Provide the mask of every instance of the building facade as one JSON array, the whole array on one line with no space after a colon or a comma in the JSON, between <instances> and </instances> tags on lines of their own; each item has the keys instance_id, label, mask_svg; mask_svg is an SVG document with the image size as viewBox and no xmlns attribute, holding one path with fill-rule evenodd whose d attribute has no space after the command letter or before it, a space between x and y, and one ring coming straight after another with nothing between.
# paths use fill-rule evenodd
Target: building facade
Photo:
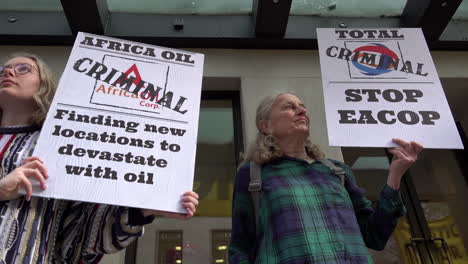
<instances>
[{"instance_id":1,"label":"building facade","mask_svg":"<svg viewBox=\"0 0 468 264\"><path fill-rule=\"evenodd\" d=\"M194 189L201 197L199 211L192 220L186 221L158 218L146 228L144 236L125 252L103 258L105 263L225 263L231 225L231 209L233 182L240 154L255 137L256 129L254 122L256 106L264 96L283 91L292 91L304 100L311 118L311 138L331 158L342 160L353 167L357 182L368 191L369 199L375 200L380 189L385 182L386 171L377 160L386 158L385 150L374 148L341 148L328 146L318 52L311 50L260 50L238 49L191 49L205 55L204 78L203 82L196 169ZM419 161L410 171L409 188L412 192L411 204L406 204L410 214L422 209L422 219L402 219L395 234L384 251L374 255L377 263L413 263L418 257L418 241L412 240L412 228L422 228L414 225L428 226L433 236L436 247L431 252L442 258L447 254L454 262L445 261L435 263L465 263L468 259L466 251L468 243L468 227L464 223L468 216L468 191L467 176L457 159L461 151L445 150L424 150ZM443 87L455 119L465 132L468 128L468 109L465 105L468 91L468 53L436 51L432 53ZM59 76L62 72L70 51L70 47L54 46L1 46L0 57L19 50L29 51L42 56ZM447 248L442 247L440 237L447 243Z\"/></svg>"}]
</instances>

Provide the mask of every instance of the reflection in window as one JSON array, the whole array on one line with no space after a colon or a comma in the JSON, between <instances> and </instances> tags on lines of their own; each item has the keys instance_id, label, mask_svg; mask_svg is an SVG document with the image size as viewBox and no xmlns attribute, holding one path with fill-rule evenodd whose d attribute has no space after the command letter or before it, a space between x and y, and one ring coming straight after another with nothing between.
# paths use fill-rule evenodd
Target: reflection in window
<instances>
[{"instance_id":1,"label":"reflection in window","mask_svg":"<svg viewBox=\"0 0 468 264\"><path fill-rule=\"evenodd\" d=\"M182 235L182 231L159 231L159 246L157 249L159 253L159 259L156 263L165 264L178 264L182 263Z\"/></svg>"},{"instance_id":2,"label":"reflection in window","mask_svg":"<svg viewBox=\"0 0 468 264\"><path fill-rule=\"evenodd\" d=\"M393 17L401 15L406 5L407 0L396 0L392 1L382 0L292 0L291 15L311 15L331 17Z\"/></svg>"},{"instance_id":3,"label":"reflection in window","mask_svg":"<svg viewBox=\"0 0 468 264\"><path fill-rule=\"evenodd\" d=\"M160 14L175 14L182 15L180 14L197 15L228 15L249 14L252 10L252 0L238 0L234 1L230 0L179 0L165 1L143 0L126 1L124 0L113 0L108 1L109 11L114 12L143 13Z\"/></svg>"},{"instance_id":4,"label":"reflection in window","mask_svg":"<svg viewBox=\"0 0 468 264\"><path fill-rule=\"evenodd\" d=\"M426 149L419 155L418 160L410 169L410 172L415 185L418 196L422 202L421 205L426 220L433 237L441 239L447 243L447 248L443 248L440 240L434 242L438 247L435 256L444 259L448 253L455 263L468 263L468 257L467 248L468 242L468 228L466 221L468 215L466 201L468 196L467 193L468 188L464 180L464 176L452 151L439 149Z\"/></svg>"},{"instance_id":5,"label":"reflection in window","mask_svg":"<svg viewBox=\"0 0 468 264\"><path fill-rule=\"evenodd\" d=\"M358 185L366 190L368 199L374 202L378 200L379 194L386 182L388 171L389 162L384 149L378 148L369 148L347 147L342 149L343 157L345 162L352 170Z\"/></svg>"},{"instance_id":6,"label":"reflection in window","mask_svg":"<svg viewBox=\"0 0 468 264\"><path fill-rule=\"evenodd\" d=\"M63 11L62 5L61 5L60 1L52 0L43 0L39 1L35 0L3 0L0 9L2 11L33 11L46 12Z\"/></svg>"},{"instance_id":7,"label":"reflection in window","mask_svg":"<svg viewBox=\"0 0 468 264\"><path fill-rule=\"evenodd\" d=\"M194 185L194 190L200 195L200 204L197 210L197 216L230 216L232 199L233 181L236 170L235 155L233 111L231 100L203 100L201 104L196 162Z\"/></svg>"},{"instance_id":8,"label":"reflection in window","mask_svg":"<svg viewBox=\"0 0 468 264\"><path fill-rule=\"evenodd\" d=\"M199 194L200 202L195 216L189 221L178 220L162 217L158 217L157 221L145 227L147 234L138 240L134 260L127 254L126 264L136 263L140 264L191 263L200 264L221 263L227 263L227 247L230 239L232 191L236 170L238 153L242 151L242 134L240 112L240 95L238 91L232 90L214 90L202 92L199 121L194 182L193 190ZM215 81L223 84L230 83L223 78Z\"/></svg>"}]
</instances>

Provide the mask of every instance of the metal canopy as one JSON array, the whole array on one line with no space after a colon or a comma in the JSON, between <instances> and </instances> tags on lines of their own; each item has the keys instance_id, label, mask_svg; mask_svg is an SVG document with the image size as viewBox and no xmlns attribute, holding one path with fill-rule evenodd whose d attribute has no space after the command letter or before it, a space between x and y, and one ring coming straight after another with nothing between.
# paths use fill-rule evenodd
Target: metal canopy
<instances>
[{"instance_id":1,"label":"metal canopy","mask_svg":"<svg viewBox=\"0 0 468 264\"><path fill-rule=\"evenodd\" d=\"M408 0L408 1L402 16L403 27L421 27L427 41L430 42L439 40L439 39L442 34L463 0L453 0L449 1L443 0Z\"/></svg>"},{"instance_id":2,"label":"metal canopy","mask_svg":"<svg viewBox=\"0 0 468 264\"><path fill-rule=\"evenodd\" d=\"M291 6L292 0L254 0L253 3L252 15L255 22L255 35L258 37L272 37L281 38L285 35Z\"/></svg>"},{"instance_id":3,"label":"metal canopy","mask_svg":"<svg viewBox=\"0 0 468 264\"><path fill-rule=\"evenodd\" d=\"M451 19L462 0L447 1L437 0L408 0L401 16L358 18L309 15L290 15L292 0L253 0L251 14L232 14L228 15L212 14L164 14L117 12L110 12L106 0L61 0L63 10L49 11L18 11L0 8L0 45L72 45L76 32L81 31L165 46L181 48L243 48L266 49L317 49L316 27L375 28L421 27L428 41L429 47L434 50L468 50L468 42L466 31L468 27L468 20L451 21Z\"/></svg>"},{"instance_id":4,"label":"metal canopy","mask_svg":"<svg viewBox=\"0 0 468 264\"><path fill-rule=\"evenodd\" d=\"M61 3L68 22L70 28L74 36L80 31L102 35L105 34L105 28L109 17L109 13L106 0L82 0L78 1L66 0L60 0Z\"/></svg>"}]
</instances>

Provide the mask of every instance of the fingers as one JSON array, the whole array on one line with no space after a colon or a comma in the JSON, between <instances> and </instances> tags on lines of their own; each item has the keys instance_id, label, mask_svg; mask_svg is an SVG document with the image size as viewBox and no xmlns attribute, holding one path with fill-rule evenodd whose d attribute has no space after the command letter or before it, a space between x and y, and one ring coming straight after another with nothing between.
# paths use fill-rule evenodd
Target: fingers
<instances>
[{"instance_id":1,"label":"fingers","mask_svg":"<svg viewBox=\"0 0 468 264\"><path fill-rule=\"evenodd\" d=\"M198 200L199 198L198 194L192 191L187 191L189 192L186 192L182 195L185 196L190 196Z\"/></svg>"},{"instance_id":2,"label":"fingers","mask_svg":"<svg viewBox=\"0 0 468 264\"><path fill-rule=\"evenodd\" d=\"M32 156L25 159L22 164L22 168L24 168L24 172L25 176L29 177L33 176L34 177L40 182L42 189L46 189L45 179L49 178L48 177L48 171L43 162L40 158L36 156Z\"/></svg>"},{"instance_id":3,"label":"fingers","mask_svg":"<svg viewBox=\"0 0 468 264\"><path fill-rule=\"evenodd\" d=\"M40 163L44 163L39 157L35 156L30 156L32 157L28 157L23 160L22 165L23 165L32 161L35 161L36 160L40 162Z\"/></svg>"},{"instance_id":4,"label":"fingers","mask_svg":"<svg viewBox=\"0 0 468 264\"><path fill-rule=\"evenodd\" d=\"M186 210L185 214L170 212L163 211L149 210L143 210L143 211L145 215L145 211L152 212L150 213L155 214L159 215L176 219L185 220L187 220L191 218L195 215L196 211L196 207L198 206L199 202L198 200L199 198L198 194L194 192L190 191L184 193L181 199L181 203L182 207Z\"/></svg>"},{"instance_id":5,"label":"fingers","mask_svg":"<svg viewBox=\"0 0 468 264\"><path fill-rule=\"evenodd\" d=\"M48 177L48 173L47 169L44 165L43 163L38 160L34 160L30 162L29 162L22 166L25 168L36 169L38 169L45 179L49 178Z\"/></svg>"},{"instance_id":6,"label":"fingers","mask_svg":"<svg viewBox=\"0 0 468 264\"><path fill-rule=\"evenodd\" d=\"M397 144L403 148L408 151L413 151L411 144L411 143L408 142L398 138L393 138L392 141Z\"/></svg>"},{"instance_id":7,"label":"fingers","mask_svg":"<svg viewBox=\"0 0 468 264\"><path fill-rule=\"evenodd\" d=\"M196 210L196 205L192 203L183 203L183 207L186 209L187 213L187 214L191 214L192 217L195 214Z\"/></svg>"},{"instance_id":8,"label":"fingers","mask_svg":"<svg viewBox=\"0 0 468 264\"><path fill-rule=\"evenodd\" d=\"M416 156L423 150L423 146L420 144L414 141L408 142L398 138L393 138L392 141L397 144L406 151L406 155L411 156Z\"/></svg>"},{"instance_id":9,"label":"fingers","mask_svg":"<svg viewBox=\"0 0 468 264\"><path fill-rule=\"evenodd\" d=\"M394 155L394 158L408 158L408 155L402 150L404 149L398 148L392 148L394 149L389 149L389 152Z\"/></svg>"},{"instance_id":10,"label":"fingers","mask_svg":"<svg viewBox=\"0 0 468 264\"><path fill-rule=\"evenodd\" d=\"M33 157L27 157L23 162L23 166L24 170L23 172L26 177L32 177L36 178L39 182L41 186L41 187L44 191L46 188L46 184L45 179L49 178L48 177L48 171L44 164L44 163L40 158L36 156L31 156ZM29 180L28 178L29 185L30 184L31 184Z\"/></svg>"},{"instance_id":11,"label":"fingers","mask_svg":"<svg viewBox=\"0 0 468 264\"><path fill-rule=\"evenodd\" d=\"M41 174L39 170L35 169L25 169L24 171L24 175L27 177L32 177L36 178L39 182L41 186L41 188L45 190L46 188L46 184L44 176Z\"/></svg>"},{"instance_id":12,"label":"fingers","mask_svg":"<svg viewBox=\"0 0 468 264\"><path fill-rule=\"evenodd\" d=\"M191 203L195 205L196 207L199 203L198 199L194 198L196 197L190 196L185 196L182 198L182 202L185 204L186 203Z\"/></svg>"},{"instance_id":13,"label":"fingers","mask_svg":"<svg viewBox=\"0 0 468 264\"><path fill-rule=\"evenodd\" d=\"M196 210L196 206L198 205L198 201L196 199L195 202L191 201L190 202L186 202L182 203L182 205L187 212L187 216L188 214L190 218L191 217L195 214Z\"/></svg>"},{"instance_id":14,"label":"fingers","mask_svg":"<svg viewBox=\"0 0 468 264\"><path fill-rule=\"evenodd\" d=\"M186 207L187 213L185 215L185 219L189 219L194 216L195 212L193 211L191 210L193 209L187 208Z\"/></svg>"},{"instance_id":15,"label":"fingers","mask_svg":"<svg viewBox=\"0 0 468 264\"><path fill-rule=\"evenodd\" d=\"M423 149L423 146L420 144L414 141L413 142L412 140L411 145L415 151L416 153L420 153Z\"/></svg>"},{"instance_id":16,"label":"fingers","mask_svg":"<svg viewBox=\"0 0 468 264\"><path fill-rule=\"evenodd\" d=\"M21 180L21 185L22 185L26 192L26 200L29 201L31 200L32 192L32 185L30 181L25 177L21 177L20 182Z\"/></svg>"},{"instance_id":17,"label":"fingers","mask_svg":"<svg viewBox=\"0 0 468 264\"><path fill-rule=\"evenodd\" d=\"M185 193L184 194L182 198L182 206L186 209L187 213L185 216L185 219L189 219L189 218L193 217L196 211L196 206L198 206L199 202L198 200L199 198L198 194L194 192L190 191Z\"/></svg>"},{"instance_id":18,"label":"fingers","mask_svg":"<svg viewBox=\"0 0 468 264\"><path fill-rule=\"evenodd\" d=\"M21 166L12 171L6 178L8 182L13 188L9 191L9 197L17 197L19 189L24 187L25 193L25 200L30 201L32 196L33 190L33 181L29 178L35 178L39 183L41 188L44 190L46 189L46 180L48 177L48 173L47 169L40 158L35 156L31 157L28 157L23 161Z\"/></svg>"},{"instance_id":19,"label":"fingers","mask_svg":"<svg viewBox=\"0 0 468 264\"><path fill-rule=\"evenodd\" d=\"M185 193L184 192L182 199L183 205L193 204L192 205L194 206L192 207L194 210L197 205L198 207L199 201L198 202L199 197L198 194L194 192L190 191Z\"/></svg>"}]
</instances>

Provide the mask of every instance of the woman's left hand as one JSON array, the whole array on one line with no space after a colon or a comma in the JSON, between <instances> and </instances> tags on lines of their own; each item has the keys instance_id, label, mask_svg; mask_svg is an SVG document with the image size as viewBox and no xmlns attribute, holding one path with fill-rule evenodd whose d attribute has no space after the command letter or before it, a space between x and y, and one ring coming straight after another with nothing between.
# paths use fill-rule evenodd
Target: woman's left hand
<instances>
[{"instance_id":1,"label":"woman's left hand","mask_svg":"<svg viewBox=\"0 0 468 264\"><path fill-rule=\"evenodd\" d=\"M184 192L182 199L181 198L182 206L185 208L187 212L186 214L177 213L164 211L146 209L142 209L143 214L145 217L151 215L158 215L176 219L187 220L194 216L197 207L199 203L198 198L199 200L199 197L197 193L190 191L185 193Z\"/></svg>"},{"instance_id":2,"label":"woman's left hand","mask_svg":"<svg viewBox=\"0 0 468 264\"><path fill-rule=\"evenodd\" d=\"M414 141L408 142L400 139L394 138L392 141L400 146L390 149L389 152L393 154L393 158L389 167L389 173L387 181L387 185L394 189L398 190L400 186L401 179L404 174L418 158L418 154L422 151L423 147L422 145Z\"/></svg>"}]
</instances>

